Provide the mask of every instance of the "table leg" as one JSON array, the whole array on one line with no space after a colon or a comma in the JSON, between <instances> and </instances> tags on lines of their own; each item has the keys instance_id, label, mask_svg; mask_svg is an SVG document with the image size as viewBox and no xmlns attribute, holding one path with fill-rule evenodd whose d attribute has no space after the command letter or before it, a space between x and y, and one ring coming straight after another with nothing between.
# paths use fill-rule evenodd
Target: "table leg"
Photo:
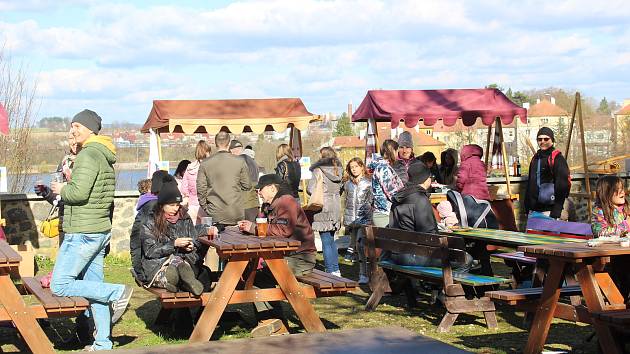
<instances>
[{"instance_id":1,"label":"table leg","mask_svg":"<svg viewBox=\"0 0 630 354\"><path fill-rule=\"evenodd\" d=\"M587 305L589 313L603 311L605 307L603 295L600 291L593 269L593 265L582 264L578 264L578 269L576 274L582 290L582 294ZM595 319L593 319L593 325L595 328L600 345L602 349L603 353L610 354L621 353L621 349L616 342L609 327Z\"/></svg>"},{"instance_id":2,"label":"table leg","mask_svg":"<svg viewBox=\"0 0 630 354\"><path fill-rule=\"evenodd\" d=\"M209 340L229 301L232 296L250 259L239 259L237 260L230 260L224 270L215 289L212 292L207 303L204 306L204 310L199 318L189 339L190 342L203 342Z\"/></svg>"},{"instance_id":3,"label":"table leg","mask_svg":"<svg viewBox=\"0 0 630 354\"><path fill-rule=\"evenodd\" d=\"M545 279L543 290L539 304L539 309L536 313L531 327L527 343L523 352L526 354L533 354L541 352L547 337L551 322L553 318L554 314L560 294L560 289L562 285L564 269L567 264L563 261L554 259L549 261L549 271Z\"/></svg>"},{"instance_id":4,"label":"table leg","mask_svg":"<svg viewBox=\"0 0 630 354\"><path fill-rule=\"evenodd\" d=\"M30 350L34 353L55 353L53 346L37 322L35 318L24 302L8 274L0 274L0 302L6 310L18 331L23 338Z\"/></svg>"},{"instance_id":5,"label":"table leg","mask_svg":"<svg viewBox=\"0 0 630 354\"><path fill-rule=\"evenodd\" d=\"M265 259L265 261L286 297L289 302L300 319L305 329L309 332L325 332L326 329L305 294L302 290L293 274L290 270L286 262L283 258L277 258L273 259Z\"/></svg>"}]
</instances>

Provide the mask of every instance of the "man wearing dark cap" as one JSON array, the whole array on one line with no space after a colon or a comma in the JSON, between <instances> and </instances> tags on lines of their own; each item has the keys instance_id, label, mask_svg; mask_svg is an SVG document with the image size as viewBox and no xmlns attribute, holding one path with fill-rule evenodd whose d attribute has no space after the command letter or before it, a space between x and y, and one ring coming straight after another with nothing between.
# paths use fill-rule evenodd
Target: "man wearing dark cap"
<instances>
[{"instance_id":1,"label":"man wearing dark cap","mask_svg":"<svg viewBox=\"0 0 630 354\"><path fill-rule=\"evenodd\" d=\"M405 184L408 180L408 176L407 172L410 164L416 161L413 150L413 139L411 133L407 131L403 131L398 138L398 143L399 147L398 152L398 157L396 161L393 166L394 169L403 182Z\"/></svg>"},{"instance_id":2,"label":"man wearing dark cap","mask_svg":"<svg viewBox=\"0 0 630 354\"><path fill-rule=\"evenodd\" d=\"M110 214L113 207L115 184L115 176L113 165L116 161L115 148L110 137L98 135L101 128L101 118L92 110L85 110L72 117L71 132L82 147L74 163L72 178L67 184L51 182L52 191L60 195L65 205L63 227L66 232L64 241L60 247L50 286L53 293L58 296L81 296L89 301L96 328L95 340L88 350L107 350L112 348L110 333L111 323L117 322L125 311L133 291L132 287L119 284L103 283L103 260L106 247L110 241L112 224Z\"/></svg>"},{"instance_id":3,"label":"man wearing dark cap","mask_svg":"<svg viewBox=\"0 0 630 354\"><path fill-rule=\"evenodd\" d=\"M529 168L528 181L525 197L525 208L527 212L536 214L537 213L556 219L561 219L564 202L569 195L570 187L569 179L570 171L566 160L559 150L554 149L555 138L553 130L547 127L541 127L537 134L537 141L539 149L531 160Z\"/></svg>"},{"instance_id":4,"label":"man wearing dark cap","mask_svg":"<svg viewBox=\"0 0 630 354\"><path fill-rule=\"evenodd\" d=\"M236 156L243 159L246 163L249 173L250 180L253 186L258 181L259 169L257 164L253 158L243 153L243 144L238 140L233 139L231 142L229 148L231 153ZM260 207L256 190L253 188L248 191L243 191L244 213L244 218L247 220L254 221L258 213L259 207Z\"/></svg>"},{"instance_id":5,"label":"man wearing dark cap","mask_svg":"<svg viewBox=\"0 0 630 354\"><path fill-rule=\"evenodd\" d=\"M438 233L437 224L430 201L428 194L428 190L431 184L431 171L422 163L414 163L409 166L408 175L408 181L405 187L399 191L394 195L390 215L389 227L412 231L432 233Z\"/></svg>"},{"instance_id":6,"label":"man wearing dark cap","mask_svg":"<svg viewBox=\"0 0 630 354\"><path fill-rule=\"evenodd\" d=\"M280 176L273 174L268 174L260 177L256 188L263 202L269 205L264 212L268 219L267 236L283 237L300 241L301 245L297 251L284 257L293 274L297 276L309 274L316 265L316 251L313 231L305 213ZM279 303L255 302L257 320L260 324L251 332L254 337L276 334L287 330L280 319L283 314ZM276 280L266 267L256 277L256 286L263 288L268 288L276 285ZM256 225L246 219L238 223L240 229L245 232L256 234Z\"/></svg>"},{"instance_id":7,"label":"man wearing dark cap","mask_svg":"<svg viewBox=\"0 0 630 354\"><path fill-rule=\"evenodd\" d=\"M217 152L201 162L196 180L199 203L208 216L212 217L214 222L224 225L236 225L236 222L244 218L244 207L243 192L252 190L252 184L247 165L244 159L233 155L229 150L230 142L230 134L221 130L215 137L215 144L217 148Z\"/></svg>"}]
</instances>

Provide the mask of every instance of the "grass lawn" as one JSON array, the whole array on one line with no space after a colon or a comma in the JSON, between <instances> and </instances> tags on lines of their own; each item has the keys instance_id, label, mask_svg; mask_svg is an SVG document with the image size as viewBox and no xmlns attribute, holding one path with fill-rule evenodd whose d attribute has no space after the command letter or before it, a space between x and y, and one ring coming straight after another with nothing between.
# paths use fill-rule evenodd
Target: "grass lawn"
<instances>
[{"instance_id":1,"label":"grass lawn","mask_svg":"<svg viewBox=\"0 0 630 354\"><path fill-rule=\"evenodd\" d=\"M437 333L436 329L445 311L442 307L428 305L428 297L420 296L419 307L407 309L404 295L384 297L376 311L368 313L362 309L369 296L365 289L346 296L318 299L314 301L315 307L327 329L333 331L352 328L399 326L473 352L484 353L516 353L521 351L526 342L528 333L523 324L522 313L516 313L509 306L498 306L498 314L499 330L487 330L482 314L461 315L449 333ZM114 326L112 334L115 348L128 348L185 343L191 331L181 320L164 327L152 324L159 310L159 305L152 294L136 286L130 308L119 323ZM593 331L591 326L554 319L545 348L547 350L580 353L597 353L596 340L586 341ZM237 311L245 321L222 321L211 339L226 340L237 338L247 338L254 323L252 304L228 306L228 310ZM42 325L58 351L74 351L82 349L74 334L74 319L52 319ZM135 285L128 270L130 263L129 259L106 257L105 281ZM24 352L28 351L12 327L0 327L0 352ZM292 334L305 331L287 304L284 312L288 316ZM357 279L358 266L343 262L340 257L341 272L344 276ZM48 272L52 266L51 261L39 259L38 264L40 275ZM501 264L493 264L501 273Z\"/></svg>"}]
</instances>

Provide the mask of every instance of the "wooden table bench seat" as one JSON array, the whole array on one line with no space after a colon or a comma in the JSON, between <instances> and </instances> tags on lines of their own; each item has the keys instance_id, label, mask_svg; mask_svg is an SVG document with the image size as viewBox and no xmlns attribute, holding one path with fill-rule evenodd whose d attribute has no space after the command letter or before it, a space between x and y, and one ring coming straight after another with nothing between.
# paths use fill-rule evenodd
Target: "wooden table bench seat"
<instances>
[{"instance_id":1,"label":"wooden table bench seat","mask_svg":"<svg viewBox=\"0 0 630 354\"><path fill-rule=\"evenodd\" d=\"M299 282L310 285L314 288L317 297L327 297L341 295L354 290L358 287L358 283L352 280L330 274L320 270L315 269L309 274L301 276L296 276L296 278Z\"/></svg>"},{"instance_id":2,"label":"wooden table bench seat","mask_svg":"<svg viewBox=\"0 0 630 354\"><path fill-rule=\"evenodd\" d=\"M543 289L542 287L535 287L533 288L523 288L508 290L498 290L486 292L485 295L489 297L493 300L503 302L510 305L516 305L522 302L540 299ZM579 285L575 285L573 286L566 286L560 289L560 296L575 296L583 294Z\"/></svg>"},{"instance_id":3,"label":"wooden table bench seat","mask_svg":"<svg viewBox=\"0 0 630 354\"><path fill-rule=\"evenodd\" d=\"M596 312L591 313L592 317L608 325L624 331L625 332L630 332L630 309L622 309L620 310L612 310L608 311Z\"/></svg>"},{"instance_id":4,"label":"wooden table bench seat","mask_svg":"<svg viewBox=\"0 0 630 354\"><path fill-rule=\"evenodd\" d=\"M82 297L62 297L53 295L50 288L45 288L41 286L40 277L23 277L22 280L24 287L28 293L36 297L39 302L41 303L45 310L47 317L70 317L77 316L89 308L89 301Z\"/></svg>"}]
</instances>

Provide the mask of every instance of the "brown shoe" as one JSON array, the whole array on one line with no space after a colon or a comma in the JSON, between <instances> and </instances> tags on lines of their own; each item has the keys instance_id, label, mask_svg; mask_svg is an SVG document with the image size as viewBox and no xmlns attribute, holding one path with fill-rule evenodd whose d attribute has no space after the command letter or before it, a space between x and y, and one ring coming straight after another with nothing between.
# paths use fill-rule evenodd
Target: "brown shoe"
<instances>
[{"instance_id":1,"label":"brown shoe","mask_svg":"<svg viewBox=\"0 0 630 354\"><path fill-rule=\"evenodd\" d=\"M284 321L282 321L280 328L280 329L272 333L271 336L277 336L281 335L290 334L286 325Z\"/></svg>"},{"instance_id":2,"label":"brown shoe","mask_svg":"<svg viewBox=\"0 0 630 354\"><path fill-rule=\"evenodd\" d=\"M270 336L281 329L284 325L280 319L267 319L259 322L257 326L251 332L252 337L256 338L257 337L265 337Z\"/></svg>"}]
</instances>

